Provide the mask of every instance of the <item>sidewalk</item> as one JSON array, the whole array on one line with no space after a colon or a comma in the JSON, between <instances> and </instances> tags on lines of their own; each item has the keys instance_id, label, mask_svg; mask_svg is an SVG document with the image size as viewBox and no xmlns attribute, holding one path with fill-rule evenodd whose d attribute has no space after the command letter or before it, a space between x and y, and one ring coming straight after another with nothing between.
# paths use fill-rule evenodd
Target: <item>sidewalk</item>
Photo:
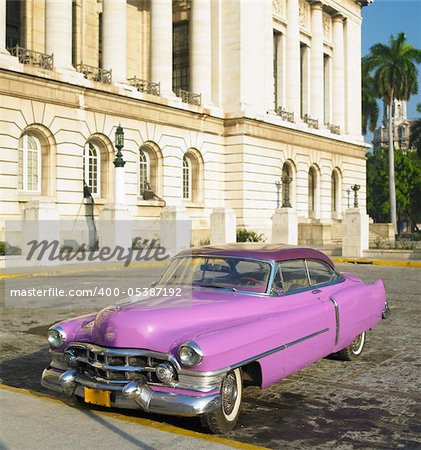
<instances>
[{"instance_id":1,"label":"sidewalk","mask_svg":"<svg viewBox=\"0 0 421 450\"><path fill-rule=\"evenodd\" d=\"M87 450L106 449L143 449L150 450L167 448L174 450L227 450L231 448L254 449L264 448L234 441L213 435L208 435L184 429L132 415L122 415L115 411L95 410L81 406L71 407L59 400L42 394L34 394L26 390L0 385L0 448L7 450L30 450L59 448L65 450L83 449Z\"/></svg>"}]
</instances>

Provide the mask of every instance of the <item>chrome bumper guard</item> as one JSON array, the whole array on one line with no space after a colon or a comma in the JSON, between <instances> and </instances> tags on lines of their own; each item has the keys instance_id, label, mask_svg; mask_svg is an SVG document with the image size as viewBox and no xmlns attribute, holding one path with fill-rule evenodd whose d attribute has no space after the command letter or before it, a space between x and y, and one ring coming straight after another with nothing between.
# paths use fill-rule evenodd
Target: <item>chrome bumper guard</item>
<instances>
[{"instance_id":1,"label":"chrome bumper guard","mask_svg":"<svg viewBox=\"0 0 421 450\"><path fill-rule=\"evenodd\" d=\"M382 315L382 319L385 319L389 317L391 313L391 311L389 307L388 301L386 300L384 309L383 310Z\"/></svg>"},{"instance_id":2,"label":"chrome bumper guard","mask_svg":"<svg viewBox=\"0 0 421 450\"><path fill-rule=\"evenodd\" d=\"M123 386L97 382L74 370L69 370L65 372L58 371L52 368L48 368L43 371L41 382L44 387L61 393L69 397L75 395L84 399L84 387L110 391L113 393L111 402L111 406L119 408L134 409L141 409L147 412L170 415L185 416L194 416L210 412L220 407L220 394L210 394L203 396L192 396L181 394L162 392L152 390L147 384L141 381L131 381Z\"/></svg>"}]
</instances>

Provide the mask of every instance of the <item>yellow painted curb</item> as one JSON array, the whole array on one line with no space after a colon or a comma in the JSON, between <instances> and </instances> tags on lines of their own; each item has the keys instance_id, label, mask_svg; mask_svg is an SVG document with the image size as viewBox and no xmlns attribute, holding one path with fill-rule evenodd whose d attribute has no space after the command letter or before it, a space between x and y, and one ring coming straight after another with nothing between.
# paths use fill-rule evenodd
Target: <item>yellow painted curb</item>
<instances>
[{"instance_id":1,"label":"yellow painted curb","mask_svg":"<svg viewBox=\"0 0 421 450\"><path fill-rule=\"evenodd\" d=\"M374 259L356 258L332 258L332 261L336 263L354 263L359 264L382 265L397 266L406 267L421 267L421 261L412 261L390 260L378 260Z\"/></svg>"},{"instance_id":2,"label":"yellow painted curb","mask_svg":"<svg viewBox=\"0 0 421 450\"><path fill-rule=\"evenodd\" d=\"M167 264L166 260L161 262L141 263L135 264L131 264L128 266L121 265L102 267L98 266L92 267L88 267L77 269L70 269L56 270L41 272L14 273L8 274L0 274L0 279L15 278L30 277L47 276L58 275L62 273L68 274L71 273L80 273L98 271L118 270L123 269L133 269L147 267L162 267Z\"/></svg>"},{"instance_id":3,"label":"yellow painted curb","mask_svg":"<svg viewBox=\"0 0 421 450\"><path fill-rule=\"evenodd\" d=\"M183 436L202 440L216 443L234 448L250 450L265 450L266 447L235 441L214 435L209 435L177 427L173 425L158 422L148 419L132 416L126 416L120 413L112 411L91 410L96 414L113 418L127 422L136 424ZM66 404L59 399L44 393L33 392L26 389L13 387L8 385L0 384L0 389L43 400L59 404ZM80 408L85 408L82 404Z\"/></svg>"}]
</instances>

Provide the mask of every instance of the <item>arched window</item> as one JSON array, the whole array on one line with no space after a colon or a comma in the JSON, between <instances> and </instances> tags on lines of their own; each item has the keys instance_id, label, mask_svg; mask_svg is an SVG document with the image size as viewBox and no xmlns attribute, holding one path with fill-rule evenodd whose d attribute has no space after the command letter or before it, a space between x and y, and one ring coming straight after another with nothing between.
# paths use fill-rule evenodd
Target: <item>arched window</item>
<instances>
[{"instance_id":1,"label":"arched window","mask_svg":"<svg viewBox=\"0 0 421 450\"><path fill-rule=\"evenodd\" d=\"M310 218L316 217L316 210L317 204L316 206L317 199L316 195L317 189L317 175L316 170L313 166L309 168L308 179L308 214Z\"/></svg>"},{"instance_id":2,"label":"arched window","mask_svg":"<svg viewBox=\"0 0 421 450\"><path fill-rule=\"evenodd\" d=\"M140 149L139 152L139 194L142 195L146 191L151 190L150 164L150 160L149 156L147 152Z\"/></svg>"},{"instance_id":3,"label":"arched window","mask_svg":"<svg viewBox=\"0 0 421 450\"><path fill-rule=\"evenodd\" d=\"M183 158L183 199L187 199L192 200L192 162L190 157L186 155Z\"/></svg>"},{"instance_id":4,"label":"arched window","mask_svg":"<svg viewBox=\"0 0 421 450\"><path fill-rule=\"evenodd\" d=\"M341 190L341 182L340 171L337 167L332 171L331 178L331 206L332 218L336 219L340 218L341 210L341 198L340 194Z\"/></svg>"},{"instance_id":5,"label":"arched window","mask_svg":"<svg viewBox=\"0 0 421 450\"><path fill-rule=\"evenodd\" d=\"M83 175L84 181L90 190L91 194L99 197L101 194L101 157L100 150L97 145L92 142L87 142L85 145L83 160Z\"/></svg>"},{"instance_id":6,"label":"arched window","mask_svg":"<svg viewBox=\"0 0 421 450\"><path fill-rule=\"evenodd\" d=\"M41 145L39 139L33 135L28 133L24 133L19 140L18 157L18 185L20 190L31 192L41 192Z\"/></svg>"},{"instance_id":7,"label":"arched window","mask_svg":"<svg viewBox=\"0 0 421 450\"><path fill-rule=\"evenodd\" d=\"M142 144L139 150L138 173L138 195L145 200L153 200L159 198L161 194L162 164L162 154L158 145L150 140Z\"/></svg>"}]
</instances>

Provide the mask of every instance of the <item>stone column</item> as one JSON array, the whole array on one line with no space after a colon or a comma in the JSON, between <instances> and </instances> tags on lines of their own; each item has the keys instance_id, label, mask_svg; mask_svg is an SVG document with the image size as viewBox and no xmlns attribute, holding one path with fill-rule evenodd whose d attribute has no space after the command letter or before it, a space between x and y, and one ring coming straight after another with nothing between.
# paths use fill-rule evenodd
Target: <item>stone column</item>
<instances>
[{"instance_id":1,"label":"stone column","mask_svg":"<svg viewBox=\"0 0 421 450\"><path fill-rule=\"evenodd\" d=\"M102 59L103 68L107 70L112 69L112 82L127 84L126 74L127 54L127 25L126 0L103 0L103 18L102 41L103 48Z\"/></svg>"},{"instance_id":2,"label":"stone column","mask_svg":"<svg viewBox=\"0 0 421 450\"><path fill-rule=\"evenodd\" d=\"M190 91L202 95L202 105L210 104L211 100L211 80L212 68L211 45L211 0L191 0L190 25Z\"/></svg>"},{"instance_id":3,"label":"stone column","mask_svg":"<svg viewBox=\"0 0 421 450\"><path fill-rule=\"evenodd\" d=\"M45 53L54 55L54 67L59 70L69 70L74 71L72 64L72 0L45 0Z\"/></svg>"},{"instance_id":4,"label":"stone column","mask_svg":"<svg viewBox=\"0 0 421 450\"><path fill-rule=\"evenodd\" d=\"M133 226L132 217L128 209L125 205L117 204L108 204L104 206L99 215L98 228L98 239L100 248L109 247L112 253L117 246L127 249L132 247L132 232Z\"/></svg>"},{"instance_id":5,"label":"stone column","mask_svg":"<svg viewBox=\"0 0 421 450\"><path fill-rule=\"evenodd\" d=\"M348 208L343 215L343 230L342 253L342 257L363 257L363 252L369 248L369 218L367 214L358 208Z\"/></svg>"},{"instance_id":6,"label":"stone column","mask_svg":"<svg viewBox=\"0 0 421 450\"><path fill-rule=\"evenodd\" d=\"M343 16L339 14L333 15L333 42L334 46L333 51L333 110L333 123L340 126L341 132L344 132L345 104L345 76L344 69L345 71L344 62L344 37Z\"/></svg>"},{"instance_id":7,"label":"stone column","mask_svg":"<svg viewBox=\"0 0 421 450\"><path fill-rule=\"evenodd\" d=\"M34 266L41 266L59 264L59 260L52 260L48 257L52 250L48 250L43 254L42 248L36 249L36 243L30 244L28 242L36 241L40 243L45 240L47 245L51 244L51 248L55 247L57 249L55 253L58 253L60 246L60 230L59 215L57 207L55 203L47 201L34 200L27 203L24 208L23 214L24 220L22 224L22 255L28 258L31 253L32 246L34 245L34 251L29 261L29 265Z\"/></svg>"},{"instance_id":8,"label":"stone column","mask_svg":"<svg viewBox=\"0 0 421 450\"><path fill-rule=\"evenodd\" d=\"M182 250L190 248L192 232L191 221L188 216L186 209L184 207L168 206L163 208L160 219L160 245L166 249L166 254L173 255Z\"/></svg>"},{"instance_id":9,"label":"stone column","mask_svg":"<svg viewBox=\"0 0 421 450\"><path fill-rule=\"evenodd\" d=\"M345 24L345 32L346 36L345 53L346 99L345 121L346 125L346 132L356 139L362 140L361 127L361 19L355 19L347 18Z\"/></svg>"},{"instance_id":10,"label":"stone column","mask_svg":"<svg viewBox=\"0 0 421 450\"><path fill-rule=\"evenodd\" d=\"M324 124L324 66L323 43L323 20L322 3L319 1L313 1L311 8L311 31L312 33L311 46L311 116L314 118L319 120L319 124Z\"/></svg>"},{"instance_id":11,"label":"stone column","mask_svg":"<svg viewBox=\"0 0 421 450\"><path fill-rule=\"evenodd\" d=\"M286 94L287 110L294 113L296 119L300 117L300 50L299 21L299 0L288 0L287 5L287 23L286 46L286 62L288 66L286 73Z\"/></svg>"},{"instance_id":12,"label":"stone column","mask_svg":"<svg viewBox=\"0 0 421 450\"><path fill-rule=\"evenodd\" d=\"M275 213L272 217L272 237L271 242L273 243L294 245L298 245L298 223L297 214L294 208L283 207L276 209Z\"/></svg>"},{"instance_id":13,"label":"stone column","mask_svg":"<svg viewBox=\"0 0 421 450\"><path fill-rule=\"evenodd\" d=\"M233 210L229 208L215 208L212 212L210 219L210 243L213 245L218 245L228 243L232 243L236 242L236 218L235 214Z\"/></svg>"},{"instance_id":14,"label":"stone column","mask_svg":"<svg viewBox=\"0 0 421 450\"><path fill-rule=\"evenodd\" d=\"M174 97L172 90L172 54L173 50L172 45L172 0L153 0L151 3L151 82L161 82L161 95L169 97Z\"/></svg>"}]
</instances>

